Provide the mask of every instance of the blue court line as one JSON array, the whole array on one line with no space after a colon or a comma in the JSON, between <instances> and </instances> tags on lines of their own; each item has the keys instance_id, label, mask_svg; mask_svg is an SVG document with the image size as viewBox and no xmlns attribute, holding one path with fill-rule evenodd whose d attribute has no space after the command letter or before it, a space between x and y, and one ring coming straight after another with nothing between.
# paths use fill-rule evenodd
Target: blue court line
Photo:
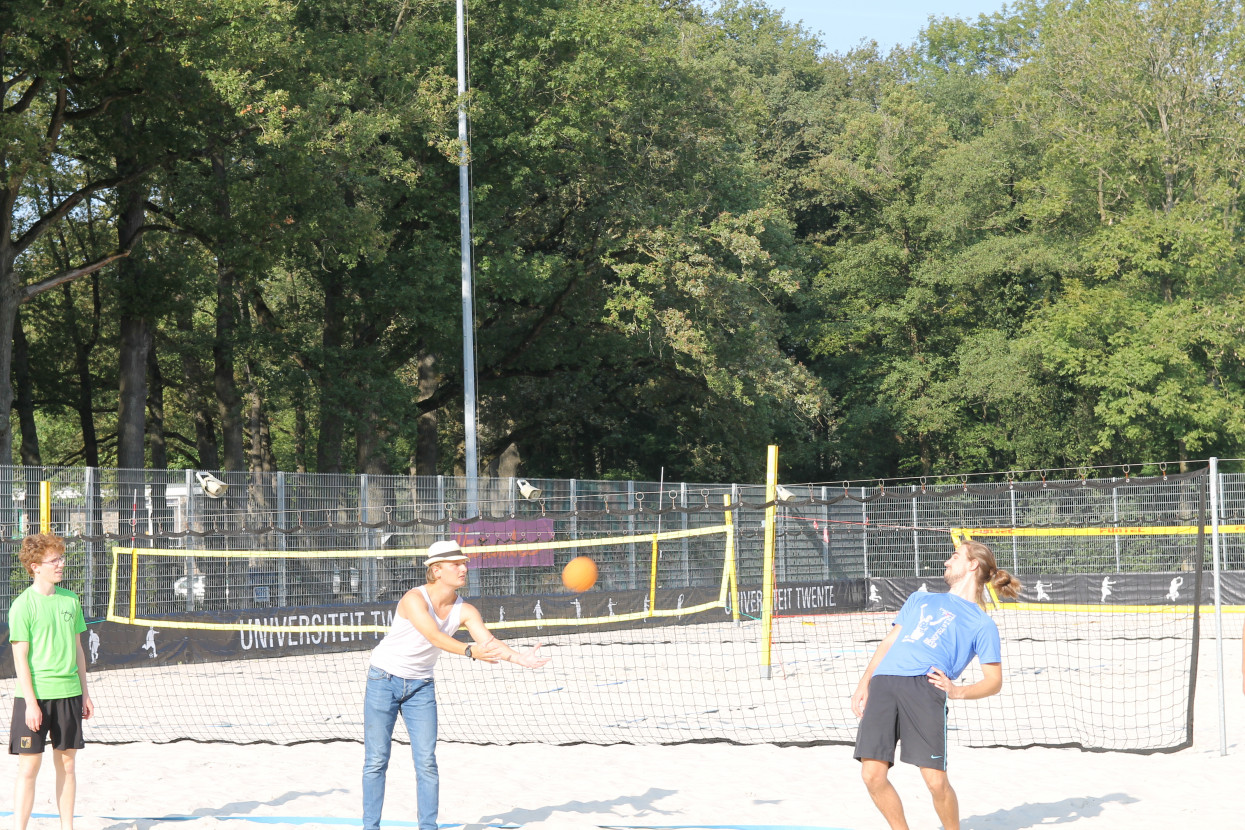
<instances>
[{"instance_id":1,"label":"blue court line","mask_svg":"<svg viewBox=\"0 0 1245 830\"><path fill-rule=\"evenodd\" d=\"M221 821L245 821L259 824L320 825L361 826L362 820L355 818L289 816L192 815L167 815L163 816L99 816L110 821L186 822L207 819ZM681 825L594 825L600 830L850 830L846 828L798 825L708 824L698 823ZM381 827L418 827L418 822L382 820ZM507 823L500 824L476 825L499 830L521 830L523 825ZM33 813L31 818L56 819L58 814ZM438 827L447 830L468 826L460 823L442 824ZM13 815L12 811L0 811L0 818Z\"/></svg>"},{"instance_id":2,"label":"blue court line","mask_svg":"<svg viewBox=\"0 0 1245 830\"><path fill-rule=\"evenodd\" d=\"M206 819L221 821L245 821L259 824L320 825L338 825L362 827L362 820L355 818L293 816L193 815L166 815L162 816L99 816L98 818L114 821L188 822ZM394 820L382 820L381 827L419 827L418 822L413 822ZM508 824L490 824L482 826L499 830L517 830L522 825ZM33 813L32 818L57 819L58 814ZM441 823L439 828L458 828L467 826L459 823L449 824ZM0 818L13 815L12 811L0 811ZM84 818L78 814L75 818Z\"/></svg>"},{"instance_id":3,"label":"blue court line","mask_svg":"<svg viewBox=\"0 0 1245 830\"><path fill-rule=\"evenodd\" d=\"M848 830L848 828L836 828L820 826L772 825L757 825L735 824L720 825L702 824L691 824L689 825L661 825L657 826L649 825L599 825L599 830Z\"/></svg>"}]
</instances>

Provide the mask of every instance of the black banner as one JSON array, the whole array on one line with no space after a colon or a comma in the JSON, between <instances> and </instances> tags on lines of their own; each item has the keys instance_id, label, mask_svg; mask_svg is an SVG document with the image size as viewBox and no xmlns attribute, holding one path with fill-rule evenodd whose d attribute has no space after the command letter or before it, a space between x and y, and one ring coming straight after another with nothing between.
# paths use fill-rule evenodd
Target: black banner
<instances>
[{"instance_id":1,"label":"black banner","mask_svg":"<svg viewBox=\"0 0 1245 830\"><path fill-rule=\"evenodd\" d=\"M338 632L321 630L329 626L375 626L386 630L393 620L394 603L323 607L187 613L168 618L167 623L322 628L307 632L246 631L171 627L160 622L145 626L103 621L90 623L84 643L90 671L297 655L331 651L371 650L384 632ZM659 589L655 607L671 616L648 617L650 594L645 590L591 591L576 595L477 597L469 600L480 612L485 622L500 638L537 638L593 630L615 630L728 621L733 617L728 594L727 606L685 613L680 610L718 601L719 588ZM1020 601L1042 605L1191 605L1193 600L1194 573L1027 574ZM819 615L868 611L894 613L914 590L946 591L941 577L913 578L852 579L780 584L775 588L775 616ZM1223 604L1245 605L1245 572L1221 573ZM748 585L738 588L739 614L744 619L761 617L762 586ZM11 648L0 650L0 677L14 677ZM1204 574L1203 608L1213 607L1213 578ZM501 625L512 620L534 621L538 624L511 629ZM0 627L7 641L7 624ZM588 626L575 620L592 620Z\"/></svg>"},{"instance_id":2,"label":"black banner","mask_svg":"<svg viewBox=\"0 0 1245 830\"><path fill-rule=\"evenodd\" d=\"M1121 606L1134 605L1157 606L1188 606L1194 603L1194 572L1167 572L1163 573L1124 573L1027 575L1022 578L1023 588L1018 601L1032 604ZM897 610L912 592L920 590L943 592L947 588L940 578L909 578L897 579L868 579L868 607L872 610ZM1225 605L1245 605L1245 572L1221 572L1221 602ZM1213 608L1214 598L1213 574L1203 573L1202 609Z\"/></svg>"}]
</instances>

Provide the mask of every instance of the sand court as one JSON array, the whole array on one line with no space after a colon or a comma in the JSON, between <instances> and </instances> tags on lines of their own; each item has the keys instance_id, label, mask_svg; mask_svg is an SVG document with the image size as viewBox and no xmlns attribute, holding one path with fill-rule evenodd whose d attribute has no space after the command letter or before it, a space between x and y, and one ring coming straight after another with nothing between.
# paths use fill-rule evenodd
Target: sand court
<instances>
[{"instance_id":1,"label":"sand court","mask_svg":"<svg viewBox=\"0 0 1245 830\"><path fill-rule=\"evenodd\" d=\"M441 826L467 828L696 828L856 830L885 827L859 780L859 768L847 746L791 747L698 743L667 746L522 744L502 747L443 742L437 751L441 775ZM1220 755L1215 641L1204 631L1197 692L1194 747L1174 753L1146 755L1035 748L1019 750L953 747L949 771L960 798L964 827L1009 830L1068 824L1099 830L1181 827L1242 827L1240 792L1245 782L1245 697L1242 693L1239 634L1225 641L1228 755ZM342 741L284 746L181 742L91 745L79 755L78 829L169 828L229 830L360 826L362 744ZM396 746L390 770L385 820L391 827L415 827L414 776L405 746ZM939 826L918 772L900 763L893 774L914 828ZM33 828L55 829L50 758L39 781ZM5 787L11 786L16 762L5 755ZM1239 630L1239 617L1230 616L1228 626ZM976 704L955 703L965 711Z\"/></svg>"}]
</instances>

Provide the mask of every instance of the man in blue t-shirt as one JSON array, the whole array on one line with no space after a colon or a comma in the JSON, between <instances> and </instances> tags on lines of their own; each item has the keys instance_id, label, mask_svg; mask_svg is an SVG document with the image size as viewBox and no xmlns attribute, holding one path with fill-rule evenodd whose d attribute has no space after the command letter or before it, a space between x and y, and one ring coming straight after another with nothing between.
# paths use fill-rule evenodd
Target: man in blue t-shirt
<instances>
[{"instance_id":1,"label":"man in blue t-shirt","mask_svg":"<svg viewBox=\"0 0 1245 830\"><path fill-rule=\"evenodd\" d=\"M948 699L980 699L997 693L1002 685L1000 634L995 624L982 608L983 590L990 581L1000 594L1013 598L1019 595L1020 583L996 565L992 551L984 544L970 540L960 544L945 564L944 578L951 589L945 595L919 591L909 597L870 661L852 697L852 708L860 721L855 752L862 765L862 775L872 799L893 830L908 830L902 803L888 776L899 743L901 760L919 767L945 830L959 830L958 801L946 775L946 720ZM981 664L983 680L963 687L954 683L975 655Z\"/></svg>"}]
</instances>

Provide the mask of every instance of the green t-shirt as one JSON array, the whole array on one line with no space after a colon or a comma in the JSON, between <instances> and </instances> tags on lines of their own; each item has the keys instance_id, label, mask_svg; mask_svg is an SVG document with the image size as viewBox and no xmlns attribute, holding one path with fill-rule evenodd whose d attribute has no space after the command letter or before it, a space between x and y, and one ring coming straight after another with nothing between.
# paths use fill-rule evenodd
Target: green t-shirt
<instances>
[{"instance_id":1,"label":"green t-shirt","mask_svg":"<svg viewBox=\"0 0 1245 830\"><path fill-rule=\"evenodd\" d=\"M80 634L87 630L80 603L76 594L68 590L56 587L52 596L46 596L34 590L33 586L24 591L12 604L9 611L9 637L11 642L26 642L30 644L29 660L36 698L40 700L62 699L83 694L77 668L77 650ZM19 687L17 695L23 694Z\"/></svg>"}]
</instances>

